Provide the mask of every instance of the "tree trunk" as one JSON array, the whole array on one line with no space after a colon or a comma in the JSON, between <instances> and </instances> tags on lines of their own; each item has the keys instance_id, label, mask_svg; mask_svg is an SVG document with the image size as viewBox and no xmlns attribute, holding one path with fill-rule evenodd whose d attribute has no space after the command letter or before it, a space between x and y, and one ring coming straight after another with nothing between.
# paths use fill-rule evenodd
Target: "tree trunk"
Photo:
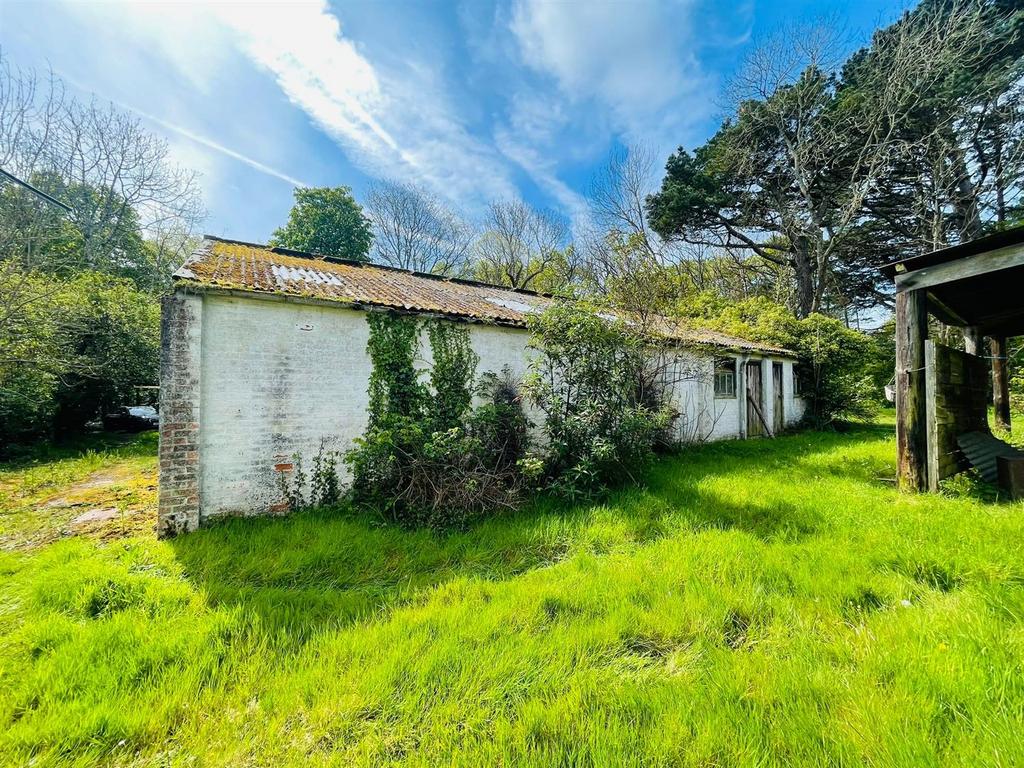
<instances>
[{"instance_id":1,"label":"tree trunk","mask_svg":"<svg viewBox=\"0 0 1024 768\"><path fill-rule=\"evenodd\" d=\"M810 244L804 235L791 238L794 250L792 263L797 292L797 313L799 318L804 318L815 311L816 299L816 267L810 253Z\"/></svg>"}]
</instances>

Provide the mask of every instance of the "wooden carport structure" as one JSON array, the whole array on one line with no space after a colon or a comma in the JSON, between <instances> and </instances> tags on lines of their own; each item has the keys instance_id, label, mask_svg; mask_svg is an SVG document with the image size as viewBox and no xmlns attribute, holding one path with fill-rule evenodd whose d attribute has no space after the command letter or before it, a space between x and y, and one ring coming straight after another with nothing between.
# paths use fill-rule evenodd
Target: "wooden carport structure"
<instances>
[{"instance_id":1,"label":"wooden carport structure","mask_svg":"<svg viewBox=\"0 0 1024 768\"><path fill-rule=\"evenodd\" d=\"M969 464L959 442L964 435L988 435L989 361L991 357L991 382L997 423L1009 429L1010 413L1006 337L1024 335L1024 226L886 265L882 270L896 282L896 386L898 481L901 488L916 490L936 490L939 480L965 468ZM945 324L963 329L965 353L929 340L929 315ZM983 349L982 338L988 336L989 344Z\"/></svg>"}]
</instances>

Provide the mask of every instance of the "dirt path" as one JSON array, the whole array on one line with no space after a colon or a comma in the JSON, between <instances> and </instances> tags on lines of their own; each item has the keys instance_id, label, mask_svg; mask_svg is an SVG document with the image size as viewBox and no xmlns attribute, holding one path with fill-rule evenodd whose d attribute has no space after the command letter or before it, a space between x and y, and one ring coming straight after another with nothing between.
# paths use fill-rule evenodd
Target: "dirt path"
<instances>
[{"instance_id":1,"label":"dirt path","mask_svg":"<svg viewBox=\"0 0 1024 768\"><path fill-rule=\"evenodd\" d=\"M45 465L32 468L31 472L10 472L0 484L0 549L20 549L36 547L68 536L86 536L105 539L151 532L155 524L157 477L155 457L133 456L126 458L112 457L109 463L80 477L63 482L56 480L64 471L73 475L80 468L54 465L52 475L47 477ZM98 463L94 455L89 463Z\"/></svg>"}]
</instances>

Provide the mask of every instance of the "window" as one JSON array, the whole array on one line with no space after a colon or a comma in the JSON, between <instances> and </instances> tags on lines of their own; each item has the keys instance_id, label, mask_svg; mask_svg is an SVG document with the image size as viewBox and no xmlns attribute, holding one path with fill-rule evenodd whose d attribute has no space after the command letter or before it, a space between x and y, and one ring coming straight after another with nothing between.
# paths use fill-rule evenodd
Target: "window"
<instances>
[{"instance_id":1,"label":"window","mask_svg":"<svg viewBox=\"0 0 1024 768\"><path fill-rule=\"evenodd\" d=\"M736 398L736 362L734 358L718 358L715 360L714 375L714 396L720 398Z\"/></svg>"},{"instance_id":2,"label":"window","mask_svg":"<svg viewBox=\"0 0 1024 768\"><path fill-rule=\"evenodd\" d=\"M801 384L799 372L796 365L792 365L792 393L793 397L799 397L801 390Z\"/></svg>"}]
</instances>

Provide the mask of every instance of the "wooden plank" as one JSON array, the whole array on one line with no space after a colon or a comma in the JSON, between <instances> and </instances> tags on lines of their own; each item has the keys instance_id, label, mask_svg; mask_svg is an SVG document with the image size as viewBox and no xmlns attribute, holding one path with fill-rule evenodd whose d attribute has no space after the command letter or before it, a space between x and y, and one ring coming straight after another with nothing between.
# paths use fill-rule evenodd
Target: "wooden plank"
<instances>
[{"instance_id":1,"label":"wooden plank","mask_svg":"<svg viewBox=\"0 0 1024 768\"><path fill-rule=\"evenodd\" d=\"M1009 385L1009 377L1007 359L1007 345L1005 337L995 337L990 339L990 353L992 360L992 374L993 400L996 426L1000 429L1007 431L1011 430L1011 419Z\"/></svg>"},{"instance_id":2,"label":"wooden plank","mask_svg":"<svg viewBox=\"0 0 1024 768\"><path fill-rule=\"evenodd\" d=\"M768 437L772 437L774 436L771 429L766 420L759 404L748 394L748 401L753 408L764 430Z\"/></svg>"},{"instance_id":3,"label":"wooden plank","mask_svg":"<svg viewBox=\"0 0 1024 768\"><path fill-rule=\"evenodd\" d=\"M927 301L923 292L907 290L896 294L896 351L897 477L899 488L919 491L927 488L927 443L924 374L924 345L927 335Z\"/></svg>"},{"instance_id":4,"label":"wooden plank","mask_svg":"<svg viewBox=\"0 0 1024 768\"><path fill-rule=\"evenodd\" d=\"M927 442L926 458L927 474L927 487L929 491L938 491L940 472L939 460L941 451L937 411L936 406L938 382L936 364L936 346L934 341L928 340L924 344L925 372L924 370L925 385L926 438Z\"/></svg>"},{"instance_id":5,"label":"wooden plank","mask_svg":"<svg viewBox=\"0 0 1024 768\"><path fill-rule=\"evenodd\" d=\"M745 376L747 384L747 436L761 436L769 432L766 422L760 408L760 404L763 394L762 369L760 361L753 361L746 364Z\"/></svg>"},{"instance_id":6,"label":"wooden plank","mask_svg":"<svg viewBox=\"0 0 1024 768\"><path fill-rule=\"evenodd\" d=\"M895 279L897 292L902 292L922 289L1018 266L1024 266L1024 245L1017 244L948 262L896 275Z\"/></svg>"}]
</instances>

